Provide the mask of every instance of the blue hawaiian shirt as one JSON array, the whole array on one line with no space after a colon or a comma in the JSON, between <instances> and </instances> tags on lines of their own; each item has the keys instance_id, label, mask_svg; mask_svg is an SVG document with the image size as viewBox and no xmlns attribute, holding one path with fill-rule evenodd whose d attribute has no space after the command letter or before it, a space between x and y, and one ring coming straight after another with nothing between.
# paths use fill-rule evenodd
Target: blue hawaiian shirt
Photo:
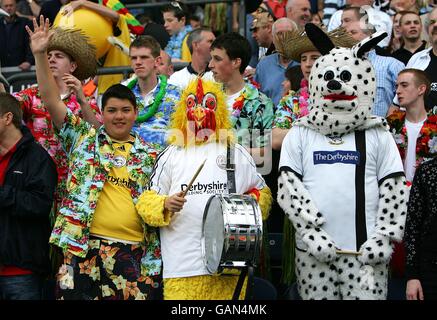
<instances>
[{"instance_id":1,"label":"blue hawaiian shirt","mask_svg":"<svg viewBox=\"0 0 437 320\"><path fill-rule=\"evenodd\" d=\"M147 142L152 144L154 148L160 151L167 145L167 138L171 114L180 98L181 93L177 86L167 83L166 91L161 104L154 115L146 121L142 123L136 122L133 128L133 130L137 133ZM149 106L144 106L144 101L138 83L131 89L135 95L137 100L138 114L140 116L147 113ZM154 98L159 93L161 83L158 79L158 84L153 94Z\"/></svg>"}]
</instances>

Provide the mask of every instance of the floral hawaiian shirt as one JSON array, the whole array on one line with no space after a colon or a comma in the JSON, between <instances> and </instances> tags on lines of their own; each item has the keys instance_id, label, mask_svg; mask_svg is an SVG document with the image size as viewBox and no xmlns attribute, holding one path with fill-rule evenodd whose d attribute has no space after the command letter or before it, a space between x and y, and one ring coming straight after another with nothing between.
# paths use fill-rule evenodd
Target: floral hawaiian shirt
<instances>
[{"instance_id":1,"label":"floral hawaiian shirt","mask_svg":"<svg viewBox=\"0 0 437 320\"><path fill-rule=\"evenodd\" d=\"M53 159L56 165L58 173L57 201L61 201L66 187L65 182L67 178L68 168L68 163L65 151L64 151L58 138L55 134L50 115L45 105L42 101L38 87L32 87L14 94L19 101L23 112L23 120L32 133L36 141L43 146ZM75 115L81 117L82 113L81 108L74 95L70 95L63 100L69 110ZM97 120L102 124L103 120L100 111L94 99L88 101L91 107L95 112Z\"/></svg>"},{"instance_id":2,"label":"floral hawaiian shirt","mask_svg":"<svg viewBox=\"0 0 437 320\"><path fill-rule=\"evenodd\" d=\"M428 116L419 133L416 144L416 168L423 162L429 160L437 155L437 108L435 108L428 112ZM386 118L390 127L390 131L392 134L397 145L402 161L404 161L406 156L408 139L405 121L406 113L402 111L396 111Z\"/></svg>"},{"instance_id":3,"label":"floral hawaiian shirt","mask_svg":"<svg viewBox=\"0 0 437 320\"><path fill-rule=\"evenodd\" d=\"M156 150L161 151L167 144L167 137L171 115L174 110L175 106L179 100L181 94L179 88L174 85L167 83L166 92L163 98L162 102L154 115L144 122L140 123L136 122L133 129L136 132L147 142L151 143ZM131 88L136 97L138 109L138 115L140 116L148 112L149 106L144 106L144 101L138 84L137 84ZM160 80L153 94L154 98L158 94L161 84Z\"/></svg>"},{"instance_id":4,"label":"floral hawaiian shirt","mask_svg":"<svg viewBox=\"0 0 437 320\"><path fill-rule=\"evenodd\" d=\"M309 113L308 106L308 100L309 96L308 91L308 85L307 81L303 79L301 83L301 88L297 92L290 90L288 94L281 99L279 103L275 112L273 124L273 128L290 129L293 122L299 118L304 116Z\"/></svg>"},{"instance_id":5,"label":"floral hawaiian shirt","mask_svg":"<svg viewBox=\"0 0 437 320\"><path fill-rule=\"evenodd\" d=\"M247 83L241 93L240 97L237 98L232 107L231 120L233 126L236 131L239 143L245 146L253 145L253 147L262 147L266 144L266 140L269 135L266 135L272 127L274 106L271 100L266 95L261 92L251 83Z\"/></svg>"},{"instance_id":6,"label":"floral hawaiian shirt","mask_svg":"<svg viewBox=\"0 0 437 320\"><path fill-rule=\"evenodd\" d=\"M114 155L111 138L107 134L103 126L97 130L67 109L67 114L62 128L57 134L68 157L68 165L67 194L63 201L50 238L50 242L79 257L85 257L89 248L89 241L90 229L97 202L109 172L113 165ZM151 171L156 157L156 151L142 139L132 131L135 140L127 160L127 166L132 199L135 204L142 192L146 189ZM159 242L156 229L144 224L145 243L147 250L142 259L142 265L147 275L156 275L160 273L161 265L161 259L159 247Z\"/></svg>"}]
</instances>

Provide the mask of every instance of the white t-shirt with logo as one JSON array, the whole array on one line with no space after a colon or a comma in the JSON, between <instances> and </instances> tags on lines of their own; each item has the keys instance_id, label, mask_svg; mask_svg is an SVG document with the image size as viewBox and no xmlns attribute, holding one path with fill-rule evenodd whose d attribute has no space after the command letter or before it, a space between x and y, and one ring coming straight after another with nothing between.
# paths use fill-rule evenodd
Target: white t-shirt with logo
<instances>
[{"instance_id":1,"label":"white t-shirt with logo","mask_svg":"<svg viewBox=\"0 0 437 320\"><path fill-rule=\"evenodd\" d=\"M209 274L205 267L202 255L201 243L202 223L205 205L211 196L217 194L228 194L227 186L226 159L226 145L213 143L209 143L187 148L172 146L167 147L158 157L151 179L151 189L162 195L172 195L186 189L188 184L203 161L207 158L204 166L191 188L186 195L187 200L181 212L174 214L169 226L160 229L163 264L163 278L188 277ZM242 146L237 144L235 148L235 177L237 194L243 194L253 188L262 189L265 185L263 178L256 171L256 167L251 156Z\"/></svg>"},{"instance_id":2,"label":"white t-shirt with logo","mask_svg":"<svg viewBox=\"0 0 437 320\"><path fill-rule=\"evenodd\" d=\"M376 221L379 198L379 184L387 177L391 175L403 175L403 168L401 159L392 135L386 130L373 128L365 131L365 148L364 193L364 198L360 197L360 187L356 180L356 168L363 155L357 150L354 132L342 137L343 143L338 145L332 144L329 138L305 127L294 126L285 137L282 146L279 166L280 170L291 170L301 176L304 186L308 190L318 209L326 219L322 227L333 239L335 244L339 249L357 251L357 233L355 224L356 210L356 201L365 206L365 228L367 237L372 235ZM298 248L305 249L304 244L297 240Z\"/></svg>"},{"instance_id":3,"label":"white t-shirt with logo","mask_svg":"<svg viewBox=\"0 0 437 320\"><path fill-rule=\"evenodd\" d=\"M426 119L417 123L410 122L405 118L405 124L407 132L408 140L407 147L407 151L404 164L406 179L409 181L413 181L414 176L416 168L416 149L417 139L421 129Z\"/></svg>"}]
</instances>

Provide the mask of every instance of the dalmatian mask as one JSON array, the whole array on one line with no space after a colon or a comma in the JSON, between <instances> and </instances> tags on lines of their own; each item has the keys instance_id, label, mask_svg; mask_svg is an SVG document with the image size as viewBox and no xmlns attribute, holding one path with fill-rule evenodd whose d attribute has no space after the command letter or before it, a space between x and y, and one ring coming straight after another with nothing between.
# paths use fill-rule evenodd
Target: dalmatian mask
<instances>
[{"instance_id":1,"label":"dalmatian mask","mask_svg":"<svg viewBox=\"0 0 437 320\"><path fill-rule=\"evenodd\" d=\"M336 47L325 33L313 24L309 23L304 27L308 37L322 55L315 63L311 71L309 79L309 102L310 114L296 121L294 125L306 126L326 136L341 136L356 130L362 130L377 126L387 127L384 119L371 115L376 85L375 73L371 64L366 58L366 53L379 43L388 34L381 32L376 33L350 48L344 48Z\"/></svg>"}]
</instances>

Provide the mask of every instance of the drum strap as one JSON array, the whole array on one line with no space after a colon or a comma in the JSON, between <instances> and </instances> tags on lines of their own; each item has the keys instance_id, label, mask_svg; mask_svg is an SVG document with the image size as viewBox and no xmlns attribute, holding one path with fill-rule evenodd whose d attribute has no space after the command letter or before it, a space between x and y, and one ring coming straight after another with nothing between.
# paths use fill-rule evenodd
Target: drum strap
<instances>
[{"instance_id":1,"label":"drum strap","mask_svg":"<svg viewBox=\"0 0 437 320\"><path fill-rule=\"evenodd\" d=\"M228 138L227 147L227 159L226 166L227 176L228 190L229 194L231 194L236 193L235 172L235 151L234 147L231 146L229 139Z\"/></svg>"},{"instance_id":2,"label":"drum strap","mask_svg":"<svg viewBox=\"0 0 437 320\"><path fill-rule=\"evenodd\" d=\"M239 300L239 298L243 285L245 279L248 271L248 268L243 268L241 271L233 296L232 300Z\"/></svg>"}]
</instances>

